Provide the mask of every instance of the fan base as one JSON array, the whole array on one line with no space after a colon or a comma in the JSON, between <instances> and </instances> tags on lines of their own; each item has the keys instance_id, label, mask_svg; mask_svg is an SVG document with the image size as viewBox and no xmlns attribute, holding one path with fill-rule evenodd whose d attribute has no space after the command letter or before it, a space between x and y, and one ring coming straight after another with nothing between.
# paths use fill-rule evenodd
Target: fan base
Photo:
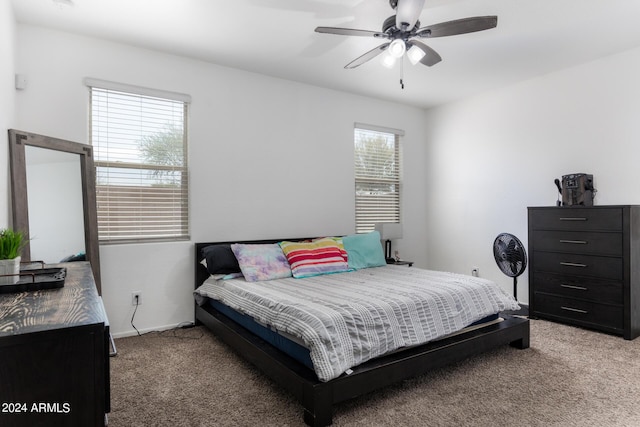
<instances>
[{"instance_id":1,"label":"fan base","mask_svg":"<svg viewBox=\"0 0 640 427\"><path fill-rule=\"evenodd\" d=\"M519 303L519 304L521 308L518 310L510 310L501 312L501 314L516 316L519 316L528 317L529 313L529 307L527 304Z\"/></svg>"}]
</instances>

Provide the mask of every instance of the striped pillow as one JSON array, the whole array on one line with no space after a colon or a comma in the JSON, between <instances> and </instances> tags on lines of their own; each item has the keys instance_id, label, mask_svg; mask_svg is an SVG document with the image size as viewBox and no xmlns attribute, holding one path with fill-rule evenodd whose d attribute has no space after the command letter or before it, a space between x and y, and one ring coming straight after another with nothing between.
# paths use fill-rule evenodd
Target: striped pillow
<instances>
[{"instance_id":1,"label":"striped pillow","mask_svg":"<svg viewBox=\"0 0 640 427\"><path fill-rule=\"evenodd\" d=\"M324 237L326 238L322 238L314 239L313 242L315 242L321 240L333 240L336 244L338 247L345 262L348 262L348 254L344 246L343 239L342 237Z\"/></svg>"},{"instance_id":2,"label":"striped pillow","mask_svg":"<svg viewBox=\"0 0 640 427\"><path fill-rule=\"evenodd\" d=\"M290 265L293 277L297 278L301 278L334 273L350 271L345 255L346 251L340 249L336 241L331 238L323 238L308 242L296 242L286 241L280 242L280 246Z\"/></svg>"}]
</instances>

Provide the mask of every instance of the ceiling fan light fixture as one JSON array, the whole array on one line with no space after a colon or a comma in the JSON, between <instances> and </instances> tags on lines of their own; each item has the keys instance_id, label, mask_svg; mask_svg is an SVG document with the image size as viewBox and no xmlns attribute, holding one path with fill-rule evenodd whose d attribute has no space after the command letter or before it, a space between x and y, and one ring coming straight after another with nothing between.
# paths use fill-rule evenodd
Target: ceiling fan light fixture
<instances>
[{"instance_id":1,"label":"ceiling fan light fixture","mask_svg":"<svg viewBox=\"0 0 640 427\"><path fill-rule=\"evenodd\" d=\"M407 56L412 65L416 65L426 54L424 51L417 46L413 44L407 52Z\"/></svg>"},{"instance_id":2,"label":"ceiling fan light fixture","mask_svg":"<svg viewBox=\"0 0 640 427\"><path fill-rule=\"evenodd\" d=\"M419 18L426 0L389 0L390 6L396 10L396 14L385 19L382 25L382 31L375 31L336 27L317 27L314 32L348 36L370 37L387 40L383 43L360 56L345 66L346 69L353 69L377 57L385 67L392 68L399 58L402 62L405 53L413 65L420 63L425 66L430 67L442 61L442 57L432 48L418 40L420 39L450 36L488 30L497 26L498 16L478 16L442 22L421 28ZM51 0L55 1L76 1L74 0Z\"/></svg>"},{"instance_id":3,"label":"ceiling fan light fixture","mask_svg":"<svg viewBox=\"0 0 640 427\"><path fill-rule=\"evenodd\" d=\"M406 50L406 46L404 41L400 39L395 39L389 46L388 48L389 54L395 58L401 58L404 54Z\"/></svg>"},{"instance_id":4,"label":"ceiling fan light fixture","mask_svg":"<svg viewBox=\"0 0 640 427\"><path fill-rule=\"evenodd\" d=\"M392 56L389 51L386 54L382 55L380 61L383 66L389 69L393 68L396 62L396 57Z\"/></svg>"}]
</instances>

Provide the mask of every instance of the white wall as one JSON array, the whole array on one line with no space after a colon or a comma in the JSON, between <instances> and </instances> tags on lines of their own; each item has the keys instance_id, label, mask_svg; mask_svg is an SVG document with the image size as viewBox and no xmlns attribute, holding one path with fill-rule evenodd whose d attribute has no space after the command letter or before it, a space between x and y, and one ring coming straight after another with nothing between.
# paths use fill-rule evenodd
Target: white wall
<instances>
[{"instance_id":1,"label":"white wall","mask_svg":"<svg viewBox=\"0 0 640 427\"><path fill-rule=\"evenodd\" d=\"M192 98L189 121L189 154L191 205L191 242L101 246L102 290L112 330L116 336L131 333L131 291L141 291L143 302L136 314L135 326L141 330L159 328L193 320L193 242L200 241L271 238L352 233L354 227L353 124L359 122L401 129L407 134L403 139L404 173L404 238L396 246L405 258L414 260L418 266L426 266L425 218L426 214L426 151L422 110L264 76L179 57L30 26L18 25L17 42L17 65L28 77L28 89L17 94L16 103L17 129L80 142L87 142L88 90L81 84L84 76L190 94Z\"/></svg>"},{"instance_id":2,"label":"white wall","mask_svg":"<svg viewBox=\"0 0 640 427\"><path fill-rule=\"evenodd\" d=\"M354 229L352 123L361 122L406 130L403 142L404 182L403 220L406 237L395 244L404 258L416 260L417 266L466 273L478 265L481 276L493 279L511 292L513 282L496 268L491 249L492 241L499 232L512 232L527 244L526 206L554 204L557 192L552 180L570 172L594 173L598 204L640 204L640 191L636 189L635 162L640 156L638 116L640 100L640 50L633 50L426 112L407 107L117 44L24 25L15 26L8 2L0 2L0 55L8 60L0 64L0 125L86 143L87 137L88 93L81 79L91 77L189 94L193 97L190 113L191 242L101 246L103 293L113 332L116 336L131 333L131 291L142 291L143 303L136 315L136 326L142 330L171 326L192 319L192 285L193 241L204 241L350 233ZM14 72L26 73L29 87L24 91L13 90ZM519 300L529 302L527 273L519 279ZM0 197L7 201L8 171L0 179ZM6 138L0 138L0 164L7 164ZM8 222L9 208L0 210L0 226Z\"/></svg>"},{"instance_id":3,"label":"white wall","mask_svg":"<svg viewBox=\"0 0 640 427\"><path fill-rule=\"evenodd\" d=\"M0 1L0 59L0 96L0 139L0 229L10 226L9 184L8 139L6 130L14 126L14 102L15 96L14 79L15 69L14 65L15 39L15 24L11 2L7 1Z\"/></svg>"},{"instance_id":4,"label":"white wall","mask_svg":"<svg viewBox=\"0 0 640 427\"><path fill-rule=\"evenodd\" d=\"M591 173L597 190L595 204L640 204L640 179L635 175L640 157L640 83L640 48L552 74L447 106L431 110L426 115L429 174L427 191L429 203L427 220L428 268L470 273L472 266L480 266L480 275L497 281L507 290L512 291L513 281L499 271L493 259L492 242L500 232L514 233L527 246L527 206L550 206L555 204L558 192L552 180L568 173ZM528 303L528 278L526 273L519 278L518 299Z\"/></svg>"}]
</instances>

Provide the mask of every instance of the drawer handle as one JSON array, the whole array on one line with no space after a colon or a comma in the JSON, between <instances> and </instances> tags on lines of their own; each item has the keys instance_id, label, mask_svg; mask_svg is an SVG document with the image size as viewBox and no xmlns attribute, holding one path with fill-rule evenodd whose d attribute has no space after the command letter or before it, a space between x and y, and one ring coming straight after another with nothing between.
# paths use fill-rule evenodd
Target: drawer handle
<instances>
[{"instance_id":1,"label":"drawer handle","mask_svg":"<svg viewBox=\"0 0 640 427\"><path fill-rule=\"evenodd\" d=\"M563 310L580 313L583 314L587 314L588 312L589 311L574 308L562 306L560 308Z\"/></svg>"},{"instance_id":2,"label":"drawer handle","mask_svg":"<svg viewBox=\"0 0 640 427\"><path fill-rule=\"evenodd\" d=\"M589 243L587 241L579 240L566 240L560 239L559 241L560 243L577 244L585 244Z\"/></svg>"},{"instance_id":3,"label":"drawer handle","mask_svg":"<svg viewBox=\"0 0 640 427\"><path fill-rule=\"evenodd\" d=\"M567 284L561 284L560 286L564 288L567 288L576 290L580 290L584 291L588 290L588 288L580 286L571 285Z\"/></svg>"},{"instance_id":4,"label":"drawer handle","mask_svg":"<svg viewBox=\"0 0 640 427\"><path fill-rule=\"evenodd\" d=\"M567 262L560 262L561 265L566 266L575 267L586 268L587 266L586 264Z\"/></svg>"},{"instance_id":5,"label":"drawer handle","mask_svg":"<svg viewBox=\"0 0 640 427\"><path fill-rule=\"evenodd\" d=\"M562 217L561 216L560 221L586 221L589 219L582 217Z\"/></svg>"}]
</instances>

